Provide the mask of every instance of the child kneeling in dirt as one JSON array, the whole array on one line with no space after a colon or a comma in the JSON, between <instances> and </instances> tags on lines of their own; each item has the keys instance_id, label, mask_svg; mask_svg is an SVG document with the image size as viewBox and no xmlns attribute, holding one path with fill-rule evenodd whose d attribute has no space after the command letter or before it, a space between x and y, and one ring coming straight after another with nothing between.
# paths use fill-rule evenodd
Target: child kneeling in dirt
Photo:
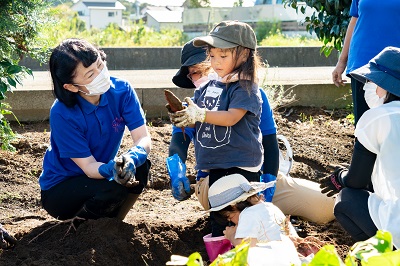
<instances>
[{"instance_id":1,"label":"child kneeling in dirt","mask_svg":"<svg viewBox=\"0 0 400 266\"><path fill-rule=\"evenodd\" d=\"M240 174L232 174L221 178L211 185L209 191L209 200L211 207L210 211L216 212L216 219L222 219L234 225L227 226L223 232L226 239L230 241L233 246L240 244L245 239L249 239L250 243L250 247L258 246L263 243L268 243L272 241L282 241L290 248L296 248L299 258L303 259L311 254L315 254L322 247L323 242L313 237L302 238L298 236L296 231L290 221L279 208L270 202L265 202L259 193L274 185L275 180L268 183L260 182L250 182Z\"/></svg>"},{"instance_id":2,"label":"child kneeling in dirt","mask_svg":"<svg viewBox=\"0 0 400 266\"><path fill-rule=\"evenodd\" d=\"M268 183L260 182L250 182L240 174L231 174L223 177L214 182L209 189L209 200L211 208L209 211L216 211L216 218L226 220L235 225L231 226L227 226L224 232L224 236L231 241L234 246L241 243L244 238L250 238L250 242L251 246L255 246L259 242L267 242L271 241L282 240L282 236L290 235L294 237L298 236L293 226L280 209L270 202L265 202L258 193L274 185L273 181Z\"/></svg>"}]
</instances>

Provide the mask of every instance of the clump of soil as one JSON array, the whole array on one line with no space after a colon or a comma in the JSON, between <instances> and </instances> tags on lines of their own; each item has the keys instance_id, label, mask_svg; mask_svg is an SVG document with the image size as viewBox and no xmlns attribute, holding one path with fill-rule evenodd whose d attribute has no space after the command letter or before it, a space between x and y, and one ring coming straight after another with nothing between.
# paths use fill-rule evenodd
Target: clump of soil
<instances>
[{"instance_id":1,"label":"clump of soil","mask_svg":"<svg viewBox=\"0 0 400 266\"><path fill-rule=\"evenodd\" d=\"M187 256L196 251L200 252L204 260L208 260L202 237L210 232L207 215L203 215L201 206L194 195L186 201L178 202L171 195L168 175L165 166L171 132L171 124L160 119L151 120L149 129L152 137L153 149L149 157L152 162L151 179L148 186L124 221L107 218L84 222L75 230L68 231L69 223L60 223L45 212L40 206L40 191L37 180L41 172L42 159L49 142L50 131L48 121L38 123L12 124L14 131L20 133L20 138L13 143L17 149L15 153L0 151L0 221L8 231L20 241L13 249L0 251L0 265L165 265L172 254ZM328 111L318 108L293 107L276 111L275 116L279 133L287 137L293 149L295 162L291 172L291 176L317 181L332 171L334 165L350 162L354 138L354 127L346 118L349 112L345 110ZM343 259L354 242L335 220L322 226L292 216L293 221L300 232L300 236L314 236L328 244L333 244L339 254ZM193 149L191 144L187 163L188 177L195 177ZM125 151L133 144L126 133L120 150Z\"/></svg>"}]
</instances>

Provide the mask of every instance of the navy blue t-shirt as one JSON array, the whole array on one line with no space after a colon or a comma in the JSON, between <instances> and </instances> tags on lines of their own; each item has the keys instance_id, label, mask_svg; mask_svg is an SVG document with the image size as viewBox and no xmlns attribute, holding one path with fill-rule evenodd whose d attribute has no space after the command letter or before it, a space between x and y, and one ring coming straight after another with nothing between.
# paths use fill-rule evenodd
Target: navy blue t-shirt
<instances>
[{"instance_id":1,"label":"navy blue t-shirt","mask_svg":"<svg viewBox=\"0 0 400 266\"><path fill-rule=\"evenodd\" d=\"M243 118L232 126L219 126L207 123L196 123L196 130L195 151L197 164L196 169L204 170L213 169L224 169L234 167L255 167L261 164L263 150L261 141L262 137L261 132L259 128L262 102L260 92L256 84L252 89L250 93L240 86L239 82L235 82L227 84L214 80L210 80L206 85L199 88L195 92L194 102L200 107L215 111L226 111L232 108L248 110Z\"/></svg>"}]
</instances>

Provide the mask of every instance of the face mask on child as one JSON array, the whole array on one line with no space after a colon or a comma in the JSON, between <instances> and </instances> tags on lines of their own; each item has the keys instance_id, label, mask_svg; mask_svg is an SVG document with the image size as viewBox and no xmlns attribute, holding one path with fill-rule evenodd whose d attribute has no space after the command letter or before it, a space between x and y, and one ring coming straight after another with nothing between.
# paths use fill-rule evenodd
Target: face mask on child
<instances>
[{"instance_id":1,"label":"face mask on child","mask_svg":"<svg viewBox=\"0 0 400 266\"><path fill-rule=\"evenodd\" d=\"M197 89L202 83L203 83L207 81L208 80L208 76L202 76L202 77L195 81L193 81L193 83Z\"/></svg>"},{"instance_id":2,"label":"face mask on child","mask_svg":"<svg viewBox=\"0 0 400 266\"><path fill-rule=\"evenodd\" d=\"M82 85L80 86L85 86L89 93L85 93L85 95L92 96L104 94L106 92L107 92L110 87L111 83L110 76L106 65L105 64L102 70L99 74L93 81L86 85Z\"/></svg>"},{"instance_id":3,"label":"face mask on child","mask_svg":"<svg viewBox=\"0 0 400 266\"><path fill-rule=\"evenodd\" d=\"M377 86L376 84L371 82L366 82L363 88L365 92L364 93L364 97L369 108L372 108L377 107L383 104L384 100L386 95L382 96L384 97L379 97L376 92Z\"/></svg>"}]
</instances>

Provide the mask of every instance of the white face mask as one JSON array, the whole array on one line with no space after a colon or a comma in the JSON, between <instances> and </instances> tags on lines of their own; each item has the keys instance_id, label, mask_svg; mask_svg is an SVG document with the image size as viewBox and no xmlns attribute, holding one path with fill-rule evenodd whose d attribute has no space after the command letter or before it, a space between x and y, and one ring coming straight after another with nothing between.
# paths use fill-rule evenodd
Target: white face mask
<instances>
[{"instance_id":1,"label":"white face mask","mask_svg":"<svg viewBox=\"0 0 400 266\"><path fill-rule=\"evenodd\" d=\"M383 104L386 95L382 96L384 97L379 97L376 92L377 88L377 86L376 84L371 82L366 82L363 88L365 92L364 93L364 97L366 102L369 107L370 108L374 108L379 106Z\"/></svg>"},{"instance_id":2,"label":"white face mask","mask_svg":"<svg viewBox=\"0 0 400 266\"><path fill-rule=\"evenodd\" d=\"M108 69L106 65L105 64L102 70L99 74L93 81L86 85L79 85L81 86L85 86L89 93L85 93L85 95L90 96L100 95L105 93L106 92L107 92L110 87L111 83L110 76Z\"/></svg>"},{"instance_id":3,"label":"white face mask","mask_svg":"<svg viewBox=\"0 0 400 266\"><path fill-rule=\"evenodd\" d=\"M195 81L193 81L193 83L197 89L202 83L203 83L207 81L208 81L208 76L204 76Z\"/></svg>"}]
</instances>

